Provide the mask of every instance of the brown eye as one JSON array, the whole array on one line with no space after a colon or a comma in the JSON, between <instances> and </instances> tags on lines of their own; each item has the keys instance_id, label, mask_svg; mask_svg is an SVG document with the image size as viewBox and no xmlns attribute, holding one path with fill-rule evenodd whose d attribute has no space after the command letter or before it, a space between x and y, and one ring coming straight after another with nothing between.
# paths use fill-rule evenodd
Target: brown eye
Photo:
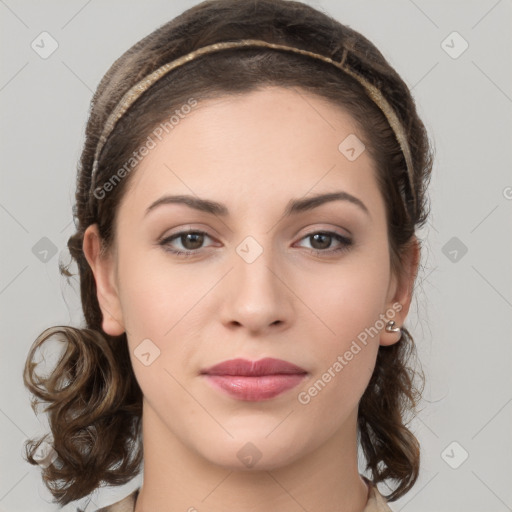
<instances>
[{"instance_id":1,"label":"brown eye","mask_svg":"<svg viewBox=\"0 0 512 512\"><path fill-rule=\"evenodd\" d=\"M311 234L310 239L312 243L312 247L315 249L327 249L330 247L332 240L332 236L325 233L318 233L313 235L312 236Z\"/></svg>"},{"instance_id":2,"label":"brown eye","mask_svg":"<svg viewBox=\"0 0 512 512\"><path fill-rule=\"evenodd\" d=\"M353 240L334 232L322 231L308 234L301 240L309 239L312 251L318 254L328 254L348 250L353 243ZM331 249L333 242L338 243L338 247Z\"/></svg>"},{"instance_id":3,"label":"brown eye","mask_svg":"<svg viewBox=\"0 0 512 512\"><path fill-rule=\"evenodd\" d=\"M204 234L200 233L192 232L194 233L188 233L180 235L180 241L186 250L194 250L200 248L204 240Z\"/></svg>"},{"instance_id":4,"label":"brown eye","mask_svg":"<svg viewBox=\"0 0 512 512\"><path fill-rule=\"evenodd\" d=\"M198 231L184 231L175 234L162 240L160 244L165 250L175 254L189 256L199 252L198 250L202 248L205 238L210 238L206 232ZM173 248L172 243L178 240L184 250Z\"/></svg>"}]
</instances>

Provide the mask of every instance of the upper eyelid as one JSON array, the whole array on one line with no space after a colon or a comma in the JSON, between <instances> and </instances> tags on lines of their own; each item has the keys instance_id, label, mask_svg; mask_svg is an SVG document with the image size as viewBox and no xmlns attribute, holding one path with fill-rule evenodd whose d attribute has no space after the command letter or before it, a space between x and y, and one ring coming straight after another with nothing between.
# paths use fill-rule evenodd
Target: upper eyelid
<instances>
[{"instance_id":1,"label":"upper eyelid","mask_svg":"<svg viewBox=\"0 0 512 512\"><path fill-rule=\"evenodd\" d=\"M192 234L203 234L210 238L214 239L216 237L212 235L207 231L203 229L196 228L187 229L178 231L174 233L164 235L159 238L160 243L161 242L172 239L176 239L183 235Z\"/></svg>"}]
</instances>

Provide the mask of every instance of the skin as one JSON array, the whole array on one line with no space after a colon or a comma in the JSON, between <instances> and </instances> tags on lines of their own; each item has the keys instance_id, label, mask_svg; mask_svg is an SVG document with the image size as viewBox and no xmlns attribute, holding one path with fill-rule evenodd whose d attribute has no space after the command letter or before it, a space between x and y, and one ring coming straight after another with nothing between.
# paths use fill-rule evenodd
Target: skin
<instances>
[{"instance_id":1,"label":"skin","mask_svg":"<svg viewBox=\"0 0 512 512\"><path fill-rule=\"evenodd\" d=\"M377 186L374 165L367 150L351 162L337 148L350 133L363 138L352 118L341 108L303 90L266 87L253 93L202 101L143 160L132 176L116 218L114 248L100 256L97 225L90 226L84 236L84 252L95 276L105 332L116 336L126 331L135 374L144 395L143 409L144 481L135 510L225 511L227 503L232 510L295 512L299 510L361 512L367 503L368 489L358 472L356 429L358 403L372 375L379 346L397 343L400 334L379 331L307 405L299 403L297 394L310 388L349 348L358 335L399 302L402 308L393 319L401 327L408 312L420 252L416 242L406 255L403 276L395 276L391 271L384 202ZM237 400L214 389L198 373L204 368L236 356L252 360L268 357L284 359L307 369L308 374L302 384L268 401L254 402ZM145 216L146 208L164 194L189 194L223 203L230 212L225 217L195 210L183 204L164 204ZM286 217L282 215L289 200L342 190L361 200L369 212L347 200L327 202L316 208ZM174 255L157 243L160 239L192 229L208 232L201 243L184 236L166 244L168 248L197 251L191 258ZM264 250L251 264L242 258L236 250L248 235ZM146 367L133 352L147 338L161 353ZM250 441L262 456L250 469L236 455ZM335 237L317 240L308 235L329 230L353 240L345 251L331 252L343 245Z\"/></svg>"}]
</instances>

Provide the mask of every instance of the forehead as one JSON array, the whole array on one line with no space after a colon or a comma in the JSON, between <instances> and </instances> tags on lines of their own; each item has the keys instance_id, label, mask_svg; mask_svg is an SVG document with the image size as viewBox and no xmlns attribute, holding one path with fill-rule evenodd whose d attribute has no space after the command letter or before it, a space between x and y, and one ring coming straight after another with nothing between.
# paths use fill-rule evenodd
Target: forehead
<instances>
[{"instance_id":1,"label":"forehead","mask_svg":"<svg viewBox=\"0 0 512 512\"><path fill-rule=\"evenodd\" d=\"M373 161L365 150L360 131L351 116L341 107L323 98L297 88L266 87L249 93L224 96L201 101L158 141L155 137L155 147L142 159L132 177L122 202L132 208L141 208L165 192L176 192L208 197L216 196L226 202L242 197L249 203L251 199L266 197L268 201L281 197L282 201L306 195L309 191L316 192L342 188L355 195L375 194L376 188Z\"/></svg>"}]
</instances>

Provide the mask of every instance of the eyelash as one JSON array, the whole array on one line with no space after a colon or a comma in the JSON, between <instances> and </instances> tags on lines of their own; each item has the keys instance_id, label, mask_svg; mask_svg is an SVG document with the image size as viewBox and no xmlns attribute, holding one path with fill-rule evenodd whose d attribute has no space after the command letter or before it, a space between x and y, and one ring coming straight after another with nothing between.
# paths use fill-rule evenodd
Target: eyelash
<instances>
[{"instance_id":1,"label":"eyelash","mask_svg":"<svg viewBox=\"0 0 512 512\"><path fill-rule=\"evenodd\" d=\"M314 231L301 238L301 240L311 237L318 234L330 236L340 242L341 246L336 249L328 249L324 250L314 249L309 250L316 255L324 256L325 255L331 255L335 253L342 253L348 251L353 244L353 241L349 238L343 236L335 232L329 231ZM178 256L187 258L196 255L200 249L197 249L193 251L183 251L169 248L169 245L173 240L178 239L189 234L205 235L209 238L211 238L206 232L198 230L192 230L188 231L184 231L177 233L158 242L158 244L164 248L164 250Z\"/></svg>"}]
</instances>

